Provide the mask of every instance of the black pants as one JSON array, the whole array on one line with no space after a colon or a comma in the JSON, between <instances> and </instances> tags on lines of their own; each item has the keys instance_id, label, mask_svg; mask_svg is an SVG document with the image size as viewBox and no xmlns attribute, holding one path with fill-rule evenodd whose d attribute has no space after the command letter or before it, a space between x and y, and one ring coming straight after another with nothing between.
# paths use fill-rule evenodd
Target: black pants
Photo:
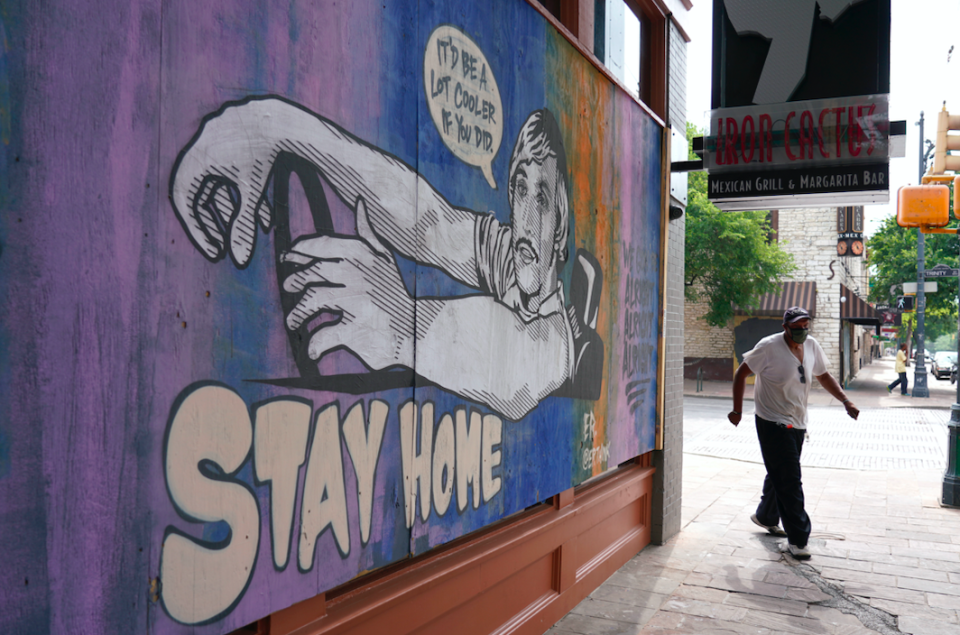
<instances>
[{"instance_id":1,"label":"black pants","mask_svg":"<svg viewBox=\"0 0 960 635\"><path fill-rule=\"evenodd\" d=\"M897 385L901 385L901 393L905 396L908 392L908 380L906 371L899 374L899 378L890 384L888 385L888 389L892 391Z\"/></svg>"},{"instance_id":2,"label":"black pants","mask_svg":"<svg viewBox=\"0 0 960 635\"><path fill-rule=\"evenodd\" d=\"M757 433L767 474L764 481L762 497L756 513L761 524L773 526L781 522L791 544L800 547L806 546L811 530L811 522L804 508L804 496L802 488L800 458L805 431L779 425L758 416L756 420Z\"/></svg>"}]
</instances>

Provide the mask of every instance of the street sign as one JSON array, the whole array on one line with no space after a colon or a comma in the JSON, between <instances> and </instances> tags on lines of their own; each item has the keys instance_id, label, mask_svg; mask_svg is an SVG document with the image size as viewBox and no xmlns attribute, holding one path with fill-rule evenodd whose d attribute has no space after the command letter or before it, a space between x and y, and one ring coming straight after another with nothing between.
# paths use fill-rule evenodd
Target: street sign
<instances>
[{"instance_id":1,"label":"street sign","mask_svg":"<svg viewBox=\"0 0 960 635\"><path fill-rule=\"evenodd\" d=\"M896 307L886 303L877 303L874 308L879 312L895 312L899 310Z\"/></svg>"},{"instance_id":2,"label":"street sign","mask_svg":"<svg viewBox=\"0 0 960 635\"><path fill-rule=\"evenodd\" d=\"M925 270L924 275L927 278L956 277L960 276L960 269L956 268L951 268L945 265L939 264L932 269Z\"/></svg>"},{"instance_id":3,"label":"street sign","mask_svg":"<svg viewBox=\"0 0 960 635\"><path fill-rule=\"evenodd\" d=\"M917 294L918 282L903 282L902 286L904 294ZM925 281L924 286L924 293L933 293L938 291L937 282L935 281Z\"/></svg>"}]
</instances>

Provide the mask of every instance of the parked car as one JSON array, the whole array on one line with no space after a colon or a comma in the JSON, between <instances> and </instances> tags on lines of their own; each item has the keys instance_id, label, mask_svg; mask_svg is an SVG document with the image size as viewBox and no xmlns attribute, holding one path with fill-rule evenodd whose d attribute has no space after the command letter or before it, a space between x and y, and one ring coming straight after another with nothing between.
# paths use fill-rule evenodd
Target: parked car
<instances>
[{"instance_id":1,"label":"parked car","mask_svg":"<svg viewBox=\"0 0 960 635\"><path fill-rule=\"evenodd\" d=\"M931 373L938 379L944 379L950 377L951 368L957 361L957 352L947 351L941 351L934 354L931 364Z\"/></svg>"}]
</instances>

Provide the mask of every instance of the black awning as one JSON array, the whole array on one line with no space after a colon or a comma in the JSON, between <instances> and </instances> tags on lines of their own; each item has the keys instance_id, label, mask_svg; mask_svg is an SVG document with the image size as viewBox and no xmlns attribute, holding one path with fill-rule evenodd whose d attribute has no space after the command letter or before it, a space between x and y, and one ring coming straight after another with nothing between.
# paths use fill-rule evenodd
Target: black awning
<instances>
[{"instance_id":1,"label":"black awning","mask_svg":"<svg viewBox=\"0 0 960 635\"><path fill-rule=\"evenodd\" d=\"M875 325L880 326L883 322L883 315L863 300L844 285L840 284L842 303L841 301L840 316L841 320L845 320L858 325Z\"/></svg>"}]
</instances>

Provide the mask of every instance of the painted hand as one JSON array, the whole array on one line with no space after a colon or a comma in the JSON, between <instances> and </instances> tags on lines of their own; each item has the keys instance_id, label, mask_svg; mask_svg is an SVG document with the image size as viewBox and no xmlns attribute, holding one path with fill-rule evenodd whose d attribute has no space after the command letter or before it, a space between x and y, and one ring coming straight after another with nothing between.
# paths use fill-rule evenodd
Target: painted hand
<instances>
[{"instance_id":1,"label":"painted hand","mask_svg":"<svg viewBox=\"0 0 960 635\"><path fill-rule=\"evenodd\" d=\"M263 99L231 106L205 121L195 137L178 158L171 175L170 194L175 212L194 245L211 261L218 261L228 253L236 266L243 267L248 264L255 245L258 224L265 230L271 226L272 212L266 193L270 171L277 154L275 135L270 132L274 126L273 119L293 107L280 101Z\"/></svg>"},{"instance_id":2,"label":"painted hand","mask_svg":"<svg viewBox=\"0 0 960 635\"><path fill-rule=\"evenodd\" d=\"M413 367L414 301L406 290L395 262L391 257L373 247L384 249L371 234L373 244L362 238L328 236L308 237L297 241L282 259L304 266L284 281L283 290L289 293L302 293L300 300L286 318L288 329L294 330L326 313L339 316L338 320L324 322L311 331L308 349L309 358L316 360L329 351L344 348L355 354L371 369L380 370L396 366ZM358 225L366 222L366 209L362 200L357 203Z\"/></svg>"}]
</instances>

